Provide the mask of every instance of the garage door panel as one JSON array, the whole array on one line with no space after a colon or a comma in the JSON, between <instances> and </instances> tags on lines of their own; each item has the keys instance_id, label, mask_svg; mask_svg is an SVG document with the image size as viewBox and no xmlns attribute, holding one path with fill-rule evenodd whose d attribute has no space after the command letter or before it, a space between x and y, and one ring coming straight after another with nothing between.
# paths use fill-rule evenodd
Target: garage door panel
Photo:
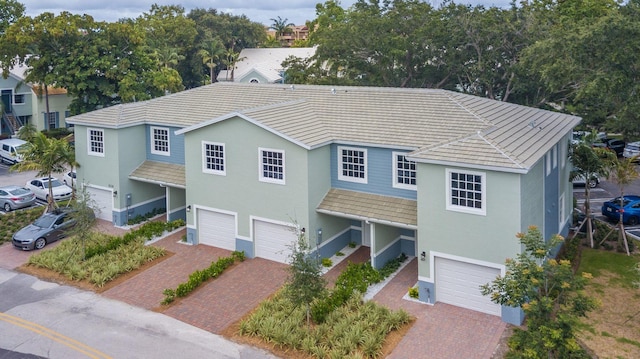
<instances>
[{"instance_id":1,"label":"garage door panel","mask_svg":"<svg viewBox=\"0 0 640 359\"><path fill-rule=\"evenodd\" d=\"M94 207L95 211L96 217L110 222L114 219L112 217L113 205L113 196L111 190L105 190L91 187L87 187L87 192Z\"/></svg>"},{"instance_id":2,"label":"garage door panel","mask_svg":"<svg viewBox=\"0 0 640 359\"><path fill-rule=\"evenodd\" d=\"M287 263L291 244L297 239L297 235L295 231L294 227L264 221L254 220L254 241L256 256L282 263Z\"/></svg>"},{"instance_id":3,"label":"garage door panel","mask_svg":"<svg viewBox=\"0 0 640 359\"><path fill-rule=\"evenodd\" d=\"M490 297L481 295L480 286L493 281L500 273L499 269L474 264L465 262L441 258L435 258L436 274L436 300L450 304L494 315L500 315L501 311L501 306L490 301Z\"/></svg>"},{"instance_id":4,"label":"garage door panel","mask_svg":"<svg viewBox=\"0 0 640 359\"><path fill-rule=\"evenodd\" d=\"M233 215L209 210L198 209L198 235L199 243L229 250L235 250L235 218Z\"/></svg>"}]
</instances>

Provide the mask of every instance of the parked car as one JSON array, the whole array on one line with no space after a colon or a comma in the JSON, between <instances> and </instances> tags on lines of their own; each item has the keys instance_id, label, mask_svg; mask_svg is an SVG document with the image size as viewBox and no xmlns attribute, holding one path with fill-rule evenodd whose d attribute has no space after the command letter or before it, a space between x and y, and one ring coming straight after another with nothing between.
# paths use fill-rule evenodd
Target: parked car
<instances>
[{"instance_id":1,"label":"parked car","mask_svg":"<svg viewBox=\"0 0 640 359\"><path fill-rule=\"evenodd\" d=\"M640 196L634 195L624 195L622 204L623 224L636 225L640 222ZM619 220L620 208L620 197L617 197L604 203L601 210L602 214L612 220L617 221Z\"/></svg>"},{"instance_id":2,"label":"parked car","mask_svg":"<svg viewBox=\"0 0 640 359\"><path fill-rule=\"evenodd\" d=\"M34 204L36 200L35 194L31 190L17 186L13 185L9 186L0 187L0 205L5 212L9 212L13 210L28 207Z\"/></svg>"},{"instance_id":3,"label":"parked car","mask_svg":"<svg viewBox=\"0 0 640 359\"><path fill-rule=\"evenodd\" d=\"M0 140L0 162L7 163L11 165L22 161L22 157L19 151L28 143L25 141L20 139L14 138L10 138L6 139Z\"/></svg>"},{"instance_id":4,"label":"parked car","mask_svg":"<svg viewBox=\"0 0 640 359\"><path fill-rule=\"evenodd\" d=\"M64 238L69 230L75 225L76 221L70 214L74 209L68 208L62 208L52 212L45 213L32 223L16 232L12 238L12 242L15 247L24 250L42 249L48 244Z\"/></svg>"},{"instance_id":5,"label":"parked car","mask_svg":"<svg viewBox=\"0 0 640 359\"><path fill-rule=\"evenodd\" d=\"M575 177L572 182L574 186L586 186L587 182L584 177L580 175ZM597 187L600 181L598 176L594 174L589 181L588 184L590 188L593 188Z\"/></svg>"},{"instance_id":6,"label":"parked car","mask_svg":"<svg viewBox=\"0 0 640 359\"><path fill-rule=\"evenodd\" d=\"M627 158L631 158L638 157L640 154L640 141L636 142L627 143L623 151L623 157Z\"/></svg>"},{"instance_id":7,"label":"parked car","mask_svg":"<svg viewBox=\"0 0 640 359\"><path fill-rule=\"evenodd\" d=\"M52 178L45 177L34 179L26 183L26 188L34 192L37 198L42 200L47 201L49 194L49 186L52 186L53 197L55 201L64 200L71 198L72 194L72 189L68 186L59 181L57 178L51 177Z\"/></svg>"},{"instance_id":8,"label":"parked car","mask_svg":"<svg viewBox=\"0 0 640 359\"><path fill-rule=\"evenodd\" d=\"M622 156L625 148L626 143L622 140L618 139L605 138L601 140L605 148L614 152L615 152L618 157Z\"/></svg>"},{"instance_id":9,"label":"parked car","mask_svg":"<svg viewBox=\"0 0 640 359\"><path fill-rule=\"evenodd\" d=\"M70 187L74 188L76 185L76 174L75 170L70 170L72 171L68 171L64 174L63 179L64 184Z\"/></svg>"}]
</instances>

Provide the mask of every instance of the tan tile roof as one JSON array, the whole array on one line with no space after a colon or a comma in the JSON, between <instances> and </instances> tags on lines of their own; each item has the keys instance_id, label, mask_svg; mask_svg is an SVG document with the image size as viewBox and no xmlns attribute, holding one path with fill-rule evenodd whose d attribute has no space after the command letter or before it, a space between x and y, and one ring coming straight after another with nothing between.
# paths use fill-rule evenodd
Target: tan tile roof
<instances>
[{"instance_id":1,"label":"tan tile roof","mask_svg":"<svg viewBox=\"0 0 640 359\"><path fill-rule=\"evenodd\" d=\"M238 115L308 149L331 143L348 143L415 150L413 157L417 161L491 167L497 170L526 172L554 145L570 132L580 121L579 117L482 98L445 90L427 89L259 84L249 84L224 82L205 86L143 102L115 106L71 117L69 123L117 128L146 123L183 127L179 134Z\"/></svg>"},{"instance_id":2,"label":"tan tile roof","mask_svg":"<svg viewBox=\"0 0 640 359\"><path fill-rule=\"evenodd\" d=\"M145 161L129 175L130 179L151 183L161 184L166 186L182 188L186 188L185 169L184 165L173 164L153 161Z\"/></svg>"},{"instance_id":3,"label":"tan tile roof","mask_svg":"<svg viewBox=\"0 0 640 359\"><path fill-rule=\"evenodd\" d=\"M332 188L327 193L320 204L317 208L318 212L350 218L362 220L367 220L371 222L411 228L417 228L417 201L393 197Z\"/></svg>"}]
</instances>

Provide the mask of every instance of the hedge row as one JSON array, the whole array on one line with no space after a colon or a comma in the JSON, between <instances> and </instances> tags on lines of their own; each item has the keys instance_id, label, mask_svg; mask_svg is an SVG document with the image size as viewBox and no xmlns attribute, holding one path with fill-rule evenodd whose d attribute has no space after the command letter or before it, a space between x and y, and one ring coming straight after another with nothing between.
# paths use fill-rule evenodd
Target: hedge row
<instances>
[{"instance_id":1,"label":"hedge row","mask_svg":"<svg viewBox=\"0 0 640 359\"><path fill-rule=\"evenodd\" d=\"M165 289L163 293L165 297L161 303L165 305L172 303L176 297L184 297L193 291L203 283L211 278L215 278L222 274L224 270L231 266L236 260L240 262L244 261L245 257L245 252L234 251L230 257L222 257L212 263L209 267L202 270L197 270L189 275L189 281L179 284L176 289Z\"/></svg>"},{"instance_id":2,"label":"hedge row","mask_svg":"<svg viewBox=\"0 0 640 359\"><path fill-rule=\"evenodd\" d=\"M161 235L166 231L172 231L177 228L184 226L185 224L184 220L179 219L169 222L150 222L146 223L136 230L132 230L120 237L115 237L105 244L99 244L87 247L85 252L86 254L86 259L102 254L106 253L111 250L117 249L119 247L130 243L137 238L145 238L143 239L148 240Z\"/></svg>"}]
</instances>

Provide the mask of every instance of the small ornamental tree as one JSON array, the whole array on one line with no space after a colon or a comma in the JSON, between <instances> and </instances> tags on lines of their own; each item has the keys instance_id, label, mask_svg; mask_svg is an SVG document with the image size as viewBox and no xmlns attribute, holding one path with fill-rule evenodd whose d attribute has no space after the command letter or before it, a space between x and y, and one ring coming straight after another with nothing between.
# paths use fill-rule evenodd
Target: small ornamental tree
<instances>
[{"instance_id":1,"label":"small ornamental tree","mask_svg":"<svg viewBox=\"0 0 640 359\"><path fill-rule=\"evenodd\" d=\"M482 295L490 295L493 302L503 305L522 308L525 314L525 328L517 328L509 341L509 352L506 358L589 358L587 354L579 345L576 338L576 328L579 323L579 318L596 308L597 304L594 300L582 293L586 282L591 276L588 272L579 277L575 276L570 261L554 259L551 255L553 249L557 247L564 239L558 235L545 242L539 229L532 225L525 234L520 232L517 236L525 250L514 260L510 259L506 261L506 273L490 283L481 286Z\"/></svg>"},{"instance_id":2,"label":"small ornamental tree","mask_svg":"<svg viewBox=\"0 0 640 359\"><path fill-rule=\"evenodd\" d=\"M295 306L306 305L307 321L309 325L310 311L310 307L312 302L326 291L326 282L322 274L322 268L320 260L316 257L312 256L308 242L303 233L299 233L297 240L290 245L291 252L289 256L289 275L286 282L285 289L285 295Z\"/></svg>"}]
</instances>

